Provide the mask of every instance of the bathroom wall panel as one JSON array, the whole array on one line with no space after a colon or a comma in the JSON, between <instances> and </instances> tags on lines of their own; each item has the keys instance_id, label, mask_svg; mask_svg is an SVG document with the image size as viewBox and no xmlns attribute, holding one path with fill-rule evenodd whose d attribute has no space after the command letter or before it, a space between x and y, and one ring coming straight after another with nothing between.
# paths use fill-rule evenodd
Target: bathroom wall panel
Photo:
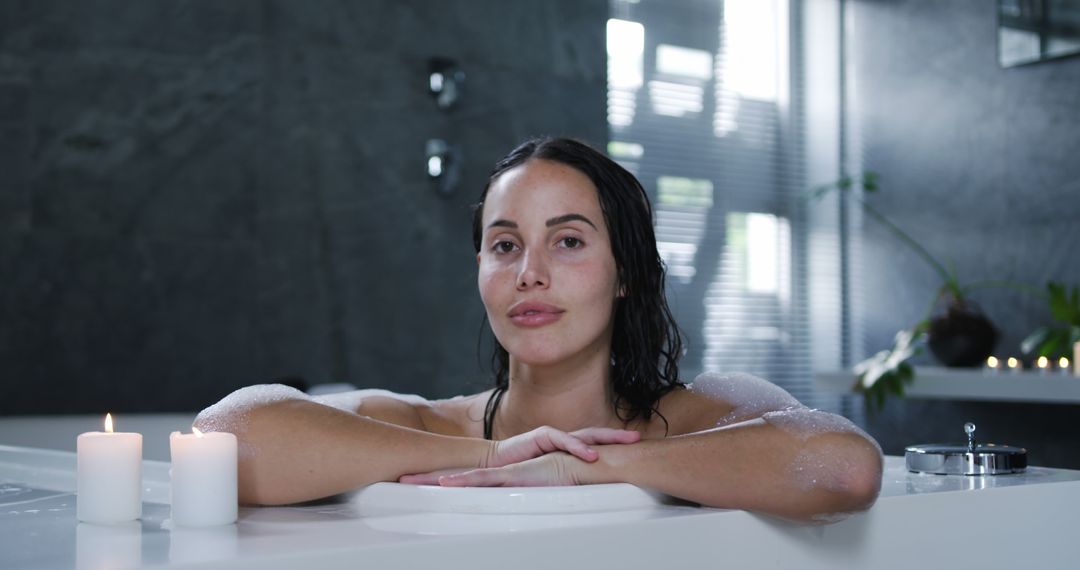
<instances>
[{"instance_id":1,"label":"bathroom wall panel","mask_svg":"<svg viewBox=\"0 0 1080 570\"><path fill-rule=\"evenodd\" d=\"M237 39L200 55L186 56L81 50L70 53L40 53L31 90L35 140L32 161L35 224L41 228L121 235L137 234L207 239L250 238L253 193L251 149L258 119L256 86L259 80L257 43Z\"/></svg>"},{"instance_id":2,"label":"bathroom wall panel","mask_svg":"<svg viewBox=\"0 0 1080 570\"><path fill-rule=\"evenodd\" d=\"M310 384L335 381L444 396L487 386L475 349L483 311L476 290L469 210L495 161L524 137L540 133L573 135L602 146L606 140L606 1L562 0L544 3L385 1L365 2L142 2L137 6L54 2L4 3L0 39L0 120L6 180L0 191L0 267L15 277L0 280L0 364L5 376L0 414L97 412L102 410L195 411L242 385L293 376ZM424 142L429 138L443 138L461 148L460 183L454 194L440 197L424 172ZM452 113L438 110L427 90L427 59L434 56L455 58L467 75L464 96Z\"/></svg>"},{"instance_id":3,"label":"bathroom wall panel","mask_svg":"<svg viewBox=\"0 0 1080 570\"><path fill-rule=\"evenodd\" d=\"M29 150L30 138L26 121L14 121L9 123L0 123L0 173L3 173L0 185L0 227L1 232L24 231L29 228L30 219ZM0 83L0 91L4 90L4 86Z\"/></svg>"},{"instance_id":4,"label":"bathroom wall panel","mask_svg":"<svg viewBox=\"0 0 1080 570\"><path fill-rule=\"evenodd\" d=\"M1080 251L1075 247L1080 231L1074 220L1080 219L1080 166L1074 151L1080 144L1080 112L1075 96L1080 90L1080 58L1001 70L997 63L995 10L992 3L908 0L899 2L854 1L851 57L865 169L880 173L881 192L870 197L871 202L943 260L954 262L961 281L1011 280L1042 288L1049 279L1080 285ZM888 452L898 453L904 445L923 441L960 439L959 425L970 418L1010 443L1029 446L1036 463L1080 468L1064 444L1080 435L1064 418L1071 406L931 402L911 400L892 402L883 414L869 416L869 427ZM940 281L926 264L869 219L862 233L865 240L862 271L859 276L866 300L866 353L888 347L896 331L921 319ZM1051 322L1043 300L1012 290L995 287L972 295L1003 332L997 353L1017 356L1019 342L1036 327Z\"/></svg>"},{"instance_id":5,"label":"bathroom wall panel","mask_svg":"<svg viewBox=\"0 0 1080 570\"><path fill-rule=\"evenodd\" d=\"M255 284L249 279L251 254L247 246L225 247L139 239L127 243L101 237L64 235L55 232L35 231L7 241L3 249L5 276L0 353L4 366L4 409L12 412L38 409L52 413L161 411L194 399L212 397L234 378L250 377L254 355L249 341L254 308L248 294Z\"/></svg>"}]
</instances>

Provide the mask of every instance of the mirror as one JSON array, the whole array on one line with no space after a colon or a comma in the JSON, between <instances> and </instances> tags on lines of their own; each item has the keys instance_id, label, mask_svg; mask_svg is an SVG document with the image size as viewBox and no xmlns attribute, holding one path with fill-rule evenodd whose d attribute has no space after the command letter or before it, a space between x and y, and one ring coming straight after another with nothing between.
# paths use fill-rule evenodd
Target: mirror
<instances>
[{"instance_id":1,"label":"mirror","mask_svg":"<svg viewBox=\"0 0 1080 570\"><path fill-rule=\"evenodd\" d=\"M1080 0L998 0L998 48L999 62L1002 67L1010 67L1080 54Z\"/></svg>"}]
</instances>

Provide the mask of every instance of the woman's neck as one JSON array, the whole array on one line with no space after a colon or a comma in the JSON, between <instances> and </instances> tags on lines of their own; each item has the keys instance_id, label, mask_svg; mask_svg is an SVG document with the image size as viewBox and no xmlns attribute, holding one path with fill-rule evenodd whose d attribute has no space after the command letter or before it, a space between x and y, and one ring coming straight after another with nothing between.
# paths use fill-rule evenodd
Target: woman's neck
<instances>
[{"instance_id":1,"label":"woman's neck","mask_svg":"<svg viewBox=\"0 0 1080 570\"><path fill-rule=\"evenodd\" d=\"M496 438L503 439L543 426L549 426L568 432L587 427L621 427L622 423L614 413L611 379L610 352L601 351L585 358L584 362L563 362L549 366L530 365L510 359L509 386L496 412L493 431Z\"/></svg>"}]
</instances>

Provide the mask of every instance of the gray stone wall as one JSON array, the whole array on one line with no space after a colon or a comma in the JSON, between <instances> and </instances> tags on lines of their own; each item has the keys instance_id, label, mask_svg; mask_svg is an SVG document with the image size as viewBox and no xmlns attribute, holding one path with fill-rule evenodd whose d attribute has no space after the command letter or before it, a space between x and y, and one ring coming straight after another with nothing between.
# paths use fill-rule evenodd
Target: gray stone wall
<instances>
[{"instance_id":1,"label":"gray stone wall","mask_svg":"<svg viewBox=\"0 0 1080 570\"><path fill-rule=\"evenodd\" d=\"M888 1L857 0L850 4L854 18L852 53L865 168L881 174L882 193L871 198L882 211L940 257L954 262L962 281L1011 280L1042 288L1049 279L1080 285L1080 160L1080 57L1002 70L996 60L996 2L913 0ZM962 422L975 420L988 438L1028 446L1036 463L1080 467L1074 446L1080 432L1074 420L1077 406L925 401L893 401L883 413L870 416L868 427L890 453L901 453L905 444L962 439ZM859 274L865 294L865 347L869 353L887 347L896 331L921 319L940 282L927 265L878 227L867 221L862 269ZM976 292L974 298L1002 331L998 353L1019 355L1019 342L1034 328L1050 321L1044 301L1000 287Z\"/></svg>"},{"instance_id":2,"label":"gray stone wall","mask_svg":"<svg viewBox=\"0 0 1080 570\"><path fill-rule=\"evenodd\" d=\"M569 134L602 146L606 141L605 1L393 0L295 2L285 1L0 1L0 414L197 410L239 386L292 376L314 383L341 381L441 397L487 386L476 350L483 310L476 292L470 209L493 163L527 135ZM439 196L425 174L424 141L444 137L463 150L461 187L450 197ZM461 105L449 113L438 110L427 92L427 60L434 56L455 58L468 76Z\"/></svg>"}]
</instances>

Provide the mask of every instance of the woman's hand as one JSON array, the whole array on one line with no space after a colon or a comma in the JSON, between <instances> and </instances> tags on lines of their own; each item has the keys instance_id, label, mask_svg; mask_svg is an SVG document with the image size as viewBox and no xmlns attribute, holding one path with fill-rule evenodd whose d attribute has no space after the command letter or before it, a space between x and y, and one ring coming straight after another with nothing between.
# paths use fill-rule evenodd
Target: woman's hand
<instances>
[{"instance_id":1,"label":"woman's hand","mask_svg":"<svg viewBox=\"0 0 1080 570\"><path fill-rule=\"evenodd\" d=\"M436 477L437 484L446 487L524 487L578 485L581 481L580 474L585 462L578 458L563 452L555 452L521 462L496 468L476 469L458 473L446 474Z\"/></svg>"},{"instance_id":2,"label":"woman's hand","mask_svg":"<svg viewBox=\"0 0 1080 570\"><path fill-rule=\"evenodd\" d=\"M484 466L489 469L517 463L557 451L564 451L589 463L599 458L597 452L589 445L600 445L638 442L640 435L637 431L595 427L582 429L569 433L553 428L544 426L508 439L495 442Z\"/></svg>"},{"instance_id":3,"label":"woman's hand","mask_svg":"<svg viewBox=\"0 0 1080 570\"><path fill-rule=\"evenodd\" d=\"M634 443L640 440L640 432L608 428L587 428L569 433L549 427L542 427L505 440L494 442L484 465L486 469L473 470L465 469L456 469L402 476L399 483L438 485L448 476L481 471L496 471L502 467L528 463L534 459L542 459L549 455L589 462L595 461L599 454L589 445L625 444ZM541 470L566 467L562 459L538 463L545 466ZM550 473L539 478L546 480L563 480L563 475L556 475L553 479ZM558 485L574 483L546 483L540 482L532 485ZM475 480L471 477L465 481Z\"/></svg>"}]
</instances>

